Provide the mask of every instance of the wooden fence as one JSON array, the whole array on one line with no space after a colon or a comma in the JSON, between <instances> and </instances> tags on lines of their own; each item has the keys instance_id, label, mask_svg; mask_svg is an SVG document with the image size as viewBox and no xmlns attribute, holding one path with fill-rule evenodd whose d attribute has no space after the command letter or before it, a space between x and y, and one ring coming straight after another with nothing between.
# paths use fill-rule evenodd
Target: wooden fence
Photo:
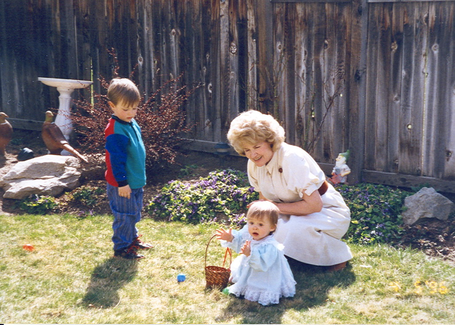
<instances>
[{"instance_id":1,"label":"wooden fence","mask_svg":"<svg viewBox=\"0 0 455 325\"><path fill-rule=\"evenodd\" d=\"M0 109L8 114L13 125L19 128L39 128L48 107L58 107L58 92L38 81L38 77L47 77L94 80L94 91L103 92L96 78L112 76L112 61L106 49L115 48L120 66L120 75L127 77L136 66L134 80L145 94L150 94L166 81L183 73L183 83L189 86L202 85L187 103L188 122L198 124L193 133L194 148L212 150L215 143L225 140L230 121L240 112L251 108L272 113L285 127L288 142L301 146L309 151L326 171L330 172L338 153L350 149L351 182L365 181L395 185L408 186L426 183L444 192L455 192L455 18L455 1L343 0L312 1L304 0L95 0L2 0L0 6ZM75 92L74 96L91 96L88 90Z\"/></svg>"}]
</instances>

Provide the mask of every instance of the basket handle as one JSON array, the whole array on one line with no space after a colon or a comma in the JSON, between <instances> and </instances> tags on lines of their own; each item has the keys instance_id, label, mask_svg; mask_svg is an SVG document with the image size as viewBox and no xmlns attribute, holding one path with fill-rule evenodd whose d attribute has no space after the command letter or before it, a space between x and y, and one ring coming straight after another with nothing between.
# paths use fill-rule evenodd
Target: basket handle
<instances>
[{"instance_id":1,"label":"basket handle","mask_svg":"<svg viewBox=\"0 0 455 325\"><path fill-rule=\"evenodd\" d=\"M223 268L226 262L227 257L228 253L230 257L229 267L229 269L232 262L232 253L230 248L226 248L226 251L224 257L223 266ZM209 240L206 247L205 256L205 269L207 266L207 258L208 248L210 244L210 243L215 236L216 238L216 235L213 235Z\"/></svg>"}]
</instances>

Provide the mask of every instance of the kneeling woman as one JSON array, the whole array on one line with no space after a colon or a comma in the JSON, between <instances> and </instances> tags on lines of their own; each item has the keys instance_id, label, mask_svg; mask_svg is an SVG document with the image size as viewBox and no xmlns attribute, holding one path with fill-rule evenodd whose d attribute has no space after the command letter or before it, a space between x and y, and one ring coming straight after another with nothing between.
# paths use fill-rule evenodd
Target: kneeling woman
<instances>
[{"instance_id":1,"label":"kneeling woman","mask_svg":"<svg viewBox=\"0 0 455 325\"><path fill-rule=\"evenodd\" d=\"M330 270L338 270L346 267L346 262L352 258L349 247L341 239L347 231L350 223L350 211L340 194L326 180L326 176L313 158L302 148L284 143L285 135L284 130L272 116L252 110L242 113L232 121L228 135L229 142L239 154L248 158L248 176L250 184L258 191L261 200L268 200L274 203L279 209L281 214L275 235L275 239L284 245L284 254L293 259L308 264L320 266L330 266Z\"/></svg>"}]
</instances>

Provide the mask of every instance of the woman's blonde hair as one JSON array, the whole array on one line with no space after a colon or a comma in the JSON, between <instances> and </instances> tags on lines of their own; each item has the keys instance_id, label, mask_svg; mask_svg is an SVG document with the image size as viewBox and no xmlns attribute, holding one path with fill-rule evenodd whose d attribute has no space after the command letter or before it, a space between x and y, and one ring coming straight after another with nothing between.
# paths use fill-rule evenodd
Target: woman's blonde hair
<instances>
[{"instance_id":1,"label":"woman's blonde hair","mask_svg":"<svg viewBox=\"0 0 455 325\"><path fill-rule=\"evenodd\" d=\"M278 220L280 211L276 205L269 201L257 201L253 203L249 208L247 214L247 219L252 218L256 219L261 220L267 219L270 223L276 227Z\"/></svg>"},{"instance_id":2,"label":"woman's blonde hair","mask_svg":"<svg viewBox=\"0 0 455 325\"><path fill-rule=\"evenodd\" d=\"M109 99L114 105L123 104L128 107L136 106L140 102L141 96L139 91L137 87L130 79L124 78L116 78L111 80L110 84L107 91L107 95Z\"/></svg>"},{"instance_id":3,"label":"woman's blonde hair","mask_svg":"<svg viewBox=\"0 0 455 325\"><path fill-rule=\"evenodd\" d=\"M239 155L245 156L244 149L244 145L254 145L260 142L266 142L270 144L273 152L277 151L281 146L285 138L285 132L283 127L270 115L264 114L258 111L250 110L249 111L243 112L232 121L227 136L229 142Z\"/></svg>"}]
</instances>

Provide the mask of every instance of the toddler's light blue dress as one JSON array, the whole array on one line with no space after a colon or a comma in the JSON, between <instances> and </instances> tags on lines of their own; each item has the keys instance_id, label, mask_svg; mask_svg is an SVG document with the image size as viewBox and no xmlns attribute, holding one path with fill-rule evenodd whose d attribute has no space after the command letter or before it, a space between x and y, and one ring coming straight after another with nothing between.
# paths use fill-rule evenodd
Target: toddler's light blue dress
<instances>
[{"instance_id":1,"label":"toddler's light blue dress","mask_svg":"<svg viewBox=\"0 0 455 325\"><path fill-rule=\"evenodd\" d=\"M247 225L239 231L233 230L232 233L234 237L233 242L221 241L222 247L228 247L239 253L246 240L251 240L251 252L250 256L240 255L234 260L231 266L231 276L230 281L234 284L228 288L230 294L233 294L238 297L243 295L245 299L252 301L256 301L262 305L278 304L281 297L293 297L295 294L295 287L296 283L288 262L283 253L283 245L278 243L272 234L258 241L252 239L248 231Z\"/></svg>"}]
</instances>

